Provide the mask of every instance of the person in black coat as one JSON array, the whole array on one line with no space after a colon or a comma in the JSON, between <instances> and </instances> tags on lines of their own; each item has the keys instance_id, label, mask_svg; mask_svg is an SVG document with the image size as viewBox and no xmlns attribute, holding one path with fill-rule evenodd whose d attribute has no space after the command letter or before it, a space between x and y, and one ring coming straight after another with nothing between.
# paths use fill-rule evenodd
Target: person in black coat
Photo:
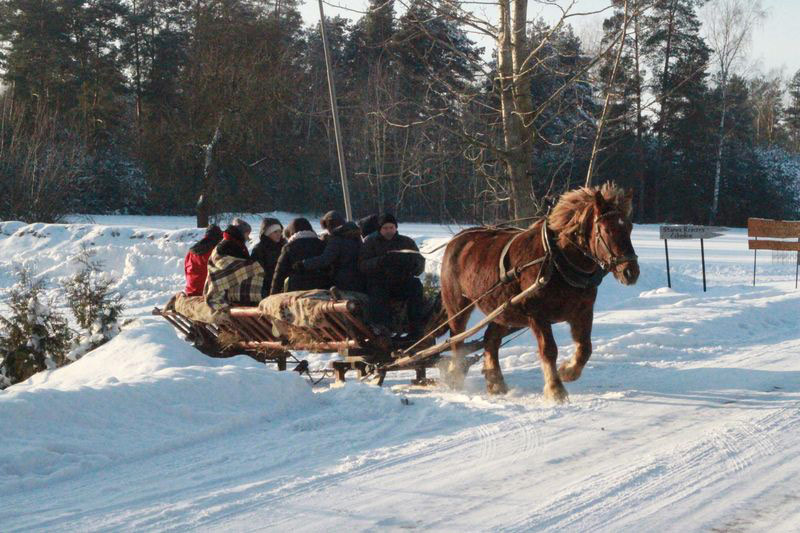
<instances>
[{"instance_id":1,"label":"person in black coat","mask_svg":"<svg viewBox=\"0 0 800 533\"><path fill-rule=\"evenodd\" d=\"M260 240L254 247L251 252L251 258L259 262L264 269L265 273L265 278L271 281L279 258L283 247L287 241L282 236L283 227L277 219L273 218L264 218L261 224L260 231Z\"/></svg>"},{"instance_id":2,"label":"person in black coat","mask_svg":"<svg viewBox=\"0 0 800 533\"><path fill-rule=\"evenodd\" d=\"M321 219L321 225L328 233L325 248L321 255L303 260L301 265L305 271L330 271L332 283L339 289L347 291L365 292L364 280L358 269L358 259L361 246L361 231L354 222L346 222L343 216L336 211L330 211Z\"/></svg>"},{"instance_id":3,"label":"person in black coat","mask_svg":"<svg viewBox=\"0 0 800 533\"><path fill-rule=\"evenodd\" d=\"M313 230L309 221L304 218L295 218L287 227L289 238L279 257L272 281L270 294L278 294L283 292L284 283L288 276L288 291L298 291L314 289L328 289L331 285L327 272L321 271L305 271L302 260L321 255L326 245Z\"/></svg>"},{"instance_id":4,"label":"person in black coat","mask_svg":"<svg viewBox=\"0 0 800 533\"><path fill-rule=\"evenodd\" d=\"M359 256L359 270L367 276L367 290L370 300L371 318L377 324L388 328L391 318L388 303L388 299L403 300L407 301L408 316L410 328L409 335L413 337L422 336L425 318L424 311L423 287L418 277L424 271L425 261L414 241L410 238L399 234L397 230L397 221L392 214L384 214L378 220L379 230L369 235L362 245Z\"/></svg>"}]
</instances>

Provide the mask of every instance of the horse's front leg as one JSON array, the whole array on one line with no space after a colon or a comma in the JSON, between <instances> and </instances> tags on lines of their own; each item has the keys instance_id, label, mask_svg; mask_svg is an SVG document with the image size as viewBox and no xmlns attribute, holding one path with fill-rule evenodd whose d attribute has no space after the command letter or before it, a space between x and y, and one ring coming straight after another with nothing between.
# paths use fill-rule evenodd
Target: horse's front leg
<instances>
[{"instance_id":1,"label":"horse's front leg","mask_svg":"<svg viewBox=\"0 0 800 533\"><path fill-rule=\"evenodd\" d=\"M559 403L568 402L568 394L560 378L556 368L556 361L558 352L556 343L552 333L552 328L550 323L534 319L530 319L530 327L538 342L540 360L544 378L543 396L547 399Z\"/></svg>"},{"instance_id":2,"label":"horse's front leg","mask_svg":"<svg viewBox=\"0 0 800 533\"><path fill-rule=\"evenodd\" d=\"M569 322L571 330L571 334L576 348L575 353L571 361L563 363L559 369L558 373L562 381L568 382L577 380L580 376L585 365L588 361L592 352L591 335L593 316L593 307L589 305L588 309L583 312L574 320Z\"/></svg>"},{"instance_id":3,"label":"horse's front leg","mask_svg":"<svg viewBox=\"0 0 800 533\"><path fill-rule=\"evenodd\" d=\"M508 328L498 324L491 322L487 328L484 338L484 346L485 350L483 371L486 381L487 392L490 394L505 394L508 390L499 363L499 348L501 344L503 336L508 332Z\"/></svg>"}]
</instances>

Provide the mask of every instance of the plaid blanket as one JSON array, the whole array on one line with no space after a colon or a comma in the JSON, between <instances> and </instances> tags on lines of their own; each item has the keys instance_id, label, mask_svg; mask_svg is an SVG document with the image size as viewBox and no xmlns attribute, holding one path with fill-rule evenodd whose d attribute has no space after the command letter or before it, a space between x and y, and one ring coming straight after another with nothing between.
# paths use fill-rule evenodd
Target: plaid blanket
<instances>
[{"instance_id":1,"label":"plaid blanket","mask_svg":"<svg viewBox=\"0 0 800 533\"><path fill-rule=\"evenodd\" d=\"M204 289L204 298L211 310L218 311L235 305L256 306L265 294L269 292L269 285L262 266L257 262L219 254L216 249L212 252L208 265L208 275Z\"/></svg>"}]
</instances>

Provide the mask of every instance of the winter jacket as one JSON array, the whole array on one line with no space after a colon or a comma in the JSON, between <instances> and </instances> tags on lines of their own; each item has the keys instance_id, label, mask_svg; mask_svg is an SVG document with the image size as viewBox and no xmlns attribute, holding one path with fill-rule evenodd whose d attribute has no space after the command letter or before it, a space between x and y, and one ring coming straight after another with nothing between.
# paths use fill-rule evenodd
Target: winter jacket
<instances>
[{"instance_id":1,"label":"winter jacket","mask_svg":"<svg viewBox=\"0 0 800 533\"><path fill-rule=\"evenodd\" d=\"M360 230L354 222L348 222L331 231L322 255L304 260L303 265L306 271L321 271L330 270L333 285L342 290L364 292L365 288L364 276L358 271L358 259L361 246L361 235Z\"/></svg>"},{"instance_id":2,"label":"winter jacket","mask_svg":"<svg viewBox=\"0 0 800 533\"><path fill-rule=\"evenodd\" d=\"M270 294L278 294L283 292L284 283L288 276L288 291L294 291L316 289L327 289L331 286L328 274L324 271L298 271L293 268L297 263L309 258L318 256L323 253L326 244L319 239L313 231L303 230L293 234L283 248L279 257L272 281Z\"/></svg>"},{"instance_id":3,"label":"winter jacket","mask_svg":"<svg viewBox=\"0 0 800 533\"><path fill-rule=\"evenodd\" d=\"M287 243L286 239L281 239L278 243L264 235L262 235L258 244L256 244L251 253L251 258L259 263L264 270L266 278L271 281L279 258L283 247Z\"/></svg>"},{"instance_id":4,"label":"winter jacket","mask_svg":"<svg viewBox=\"0 0 800 533\"><path fill-rule=\"evenodd\" d=\"M374 232L365 239L360 251L358 263L359 270L374 280L382 280L389 284L396 284L401 283L412 277L418 276L424 271L425 261L413 239L398 233L390 240L385 239L379 232Z\"/></svg>"},{"instance_id":5,"label":"winter jacket","mask_svg":"<svg viewBox=\"0 0 800 533\"><path fill-rule=\"evenodd\" d=\"M186 281L186 286L184 291L187 296L199 296L203 294L203 289L206 281L208 270L207 265L213 250L213 248L204 254L198 255L190 250L185 257L184 265Z\"/></svg>"},{"instance_id":6,"label":"winter jacket","mask_svg":"<svg viewBox=\"0 0 800 533\"><path fill-rule=\"evenodd\" d=\"M207 235L190 248L185 257L184 265L186 281L185 294L188 296L198 296L202 295L207 276L207 265L211 254L214 248L219 242L219 231L217 227L217 233L216 237Z\"/></svg>"}]
</instances>

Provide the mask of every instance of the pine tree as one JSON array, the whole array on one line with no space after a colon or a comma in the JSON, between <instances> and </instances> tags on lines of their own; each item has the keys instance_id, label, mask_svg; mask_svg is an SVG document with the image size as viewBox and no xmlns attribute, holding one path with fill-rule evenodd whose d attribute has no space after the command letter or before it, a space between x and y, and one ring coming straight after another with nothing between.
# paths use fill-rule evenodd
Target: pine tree
<instances>
[{"instance_id":1,"label":"pine tree","mask_svg":"<svg viewBox=\"0 0 800 533\"><path fill-rule=\"evenodd\" d=\"M710 187L704 175L686 175L687 172L703 171L702 150L708 150L707 139L696 135L698 129L707 127L703 122L704 108L707 104L706 70L708 66L710 51L700 35L700 22L695 11L706 0L655 0L642 21L644 56L653 73L652 89L658 99L660 106L654 127L657 140L651 194L653 215L656 220L688 216L686 198L673 194L666 196L662 194L672 187L684 191L688 198L695 198L700 186Z\"/></svg>"},{"instance_id":2,"label":"pine tree","mask_svg":"<svg viewBox=\"0 0 800 533\"><path fill-rule=\"evenodd\" d=\"M75 348L69 354L70 359L76 359L85 353L105 343L118 333L119 329L118 321L124 308L119 294L112 294L110 289L112 282L102 273L102 262L94 258L95 252L84 247L74 260L81 268L64 285L67 300L78 325L82 331Z\"/></svg>"},{"instance_id":3,"label":"pine tree","mask_svg":"<svg viewBox=\"0 0 800 533\"><path fill-rule=\"evenodd\" d=\"M643 60L641 54L641 28L642 10L645 3L640 0L628 0L628 28L614 82L611 86L607 85L611 75L617 51L615 47L611 49L602 62L599 72L600 81L599 85L603 93L610 92L612 98L606 128L604 150L598 169L599 174L597 182L607 179L614 179L621 185L633 187L637 192L635 204L637 219L643 222L647 185L646 151L647 121L643 112L643 96L645 85ZM614 0L615 13L603 22L604 35L602 45L612 42L623 28L625 21L625 0Z\"/></svg>"},{"instance_id":4,"label":"pine tree","mask_svg":"<svg viewBox=\"0 0 800 533\"><path fill-rule=\"evenodd\" d=\"M16 272L18 282L9 292L8 306L11 312L8 317L0 316L0 389L27 379L37 372L62 366L68 362L67 354L71 344L72 334L64 317L52 308L52 302L46 300L44 294L44 281L34 279L30 269L19 267Z\"/></svg>"}]
</instances>

